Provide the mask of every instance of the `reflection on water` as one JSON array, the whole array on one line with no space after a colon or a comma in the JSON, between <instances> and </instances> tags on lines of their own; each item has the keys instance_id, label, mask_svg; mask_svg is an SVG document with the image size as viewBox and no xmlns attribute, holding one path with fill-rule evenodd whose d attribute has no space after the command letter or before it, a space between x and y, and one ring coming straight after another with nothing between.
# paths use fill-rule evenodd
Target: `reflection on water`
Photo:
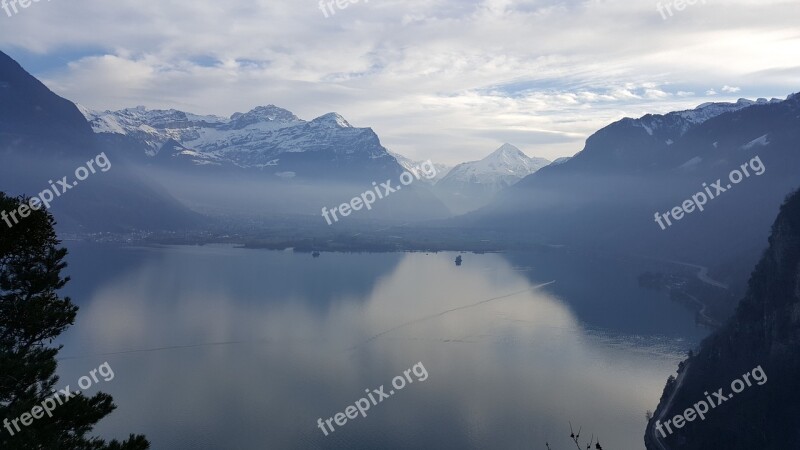
<instances>
[{"instance_id":1,"label":"reflection on water","mask_svg":"<svg viewBox=\"0 0 800 450\"><path fill-rule=\"evenodd\" d=\"M61 385L70 383L103 361L111 363L117 378L99 387L113 395L120 408L99 425L99 435L122 438L131 432L147 434L155 449L253 449L320 448L364 449L423 448L538 449L548 440L554 449L569 449L568 420L601 437L605 449L641 449L646 410L655 408L666 378L672 373L682 353L702 337L690 314L656 294L637 288L634 267L563 254L465 255L463 267L454 266L455 254L324 254L319 258L288 252L257 251L222 247L117 248L72 244L69 273L75 281L66 289L81 308L76 325L62 337ZM430 378L407 388L326 437L316 425L364 396L364 389L375 389L418 362L423 362Z\"/></svg>"}]
</instances>

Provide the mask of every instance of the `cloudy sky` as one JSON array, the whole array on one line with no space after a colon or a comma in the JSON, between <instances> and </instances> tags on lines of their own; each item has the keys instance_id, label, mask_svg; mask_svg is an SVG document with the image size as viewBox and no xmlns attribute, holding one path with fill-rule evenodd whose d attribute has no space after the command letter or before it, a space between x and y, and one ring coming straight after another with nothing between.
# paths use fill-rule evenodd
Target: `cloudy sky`
<instances>
[{"instance_id":1,"label":"cloudy sky","mask_svg":"<svg viewBox=\"0 0 800 450\"><path fill-rule=\"evenodd\" d=\"M152 108L173 108L201 114L225 115L272 103L308 119L336 110L356 126L374 128L387 148L412 157L450 163L479 159L503 143L512 142L530 155L552 158L577 153L590 133L619 118L689 108L708 101L730 101L742 97L781 97L800 90L800 2L796 0L701 0L678 11L670 0L364 0L340 9L334 4L323 13L318 0L111 0L42 0L10 16L0 8L0 47L59 94L93 109L114 109L142 105Z\"/></svg>"}]
</instances>

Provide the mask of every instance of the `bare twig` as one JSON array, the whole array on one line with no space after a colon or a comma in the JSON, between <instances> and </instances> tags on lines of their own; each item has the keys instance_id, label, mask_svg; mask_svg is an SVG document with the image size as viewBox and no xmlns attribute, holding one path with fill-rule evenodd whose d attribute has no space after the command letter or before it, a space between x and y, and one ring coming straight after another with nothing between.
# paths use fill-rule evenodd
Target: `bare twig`
<instances>
[{"instance_id":1,"label":"bare twig","mask_svg":"<svg viewBox=\"0 0 800 450\"><path fill-rule=\"evenodd\" d=\"M570 438L575 444L578 450L582 450L580 442L580 434L582 430L581 426L576 434L570 420L569 424L570 426ZM598 438L596 442L593 434L592 434L589 442L587 443L586 448L587 450L591 450L593 444L595 444L594 450L603 450ZM547 441L546 446L547 450L552 450Z\"/></svg>"}]
</instances>

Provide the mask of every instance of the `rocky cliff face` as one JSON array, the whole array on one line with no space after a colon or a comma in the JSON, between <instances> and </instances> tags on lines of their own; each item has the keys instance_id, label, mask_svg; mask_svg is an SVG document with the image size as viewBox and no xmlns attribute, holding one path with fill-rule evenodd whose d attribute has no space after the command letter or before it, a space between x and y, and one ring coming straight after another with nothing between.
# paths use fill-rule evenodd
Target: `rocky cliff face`
<instances>
[{"instance_id":1,"label":"rocky cliff face","mask_svg":"<svg viewBox=\"0 0 800 450\"><path fill-rule=\"evenodd\" d=\"M690 357L682 366L677 382L668 384L654 419L648 428L646 439L647 449L777 449L800 448L800 393L796 388L800 375L800 190L787 200L773 226L768 248L752 274L747 294L728 323L703 342L697 355ZM660 419L662 423L680 413L719 389L729 398L708 412L705 419L692 421L656 442L655 420ZM731 383L760 365L769 380L761 385L752 383L736 394Z\"/></svg>"}]
</instances>

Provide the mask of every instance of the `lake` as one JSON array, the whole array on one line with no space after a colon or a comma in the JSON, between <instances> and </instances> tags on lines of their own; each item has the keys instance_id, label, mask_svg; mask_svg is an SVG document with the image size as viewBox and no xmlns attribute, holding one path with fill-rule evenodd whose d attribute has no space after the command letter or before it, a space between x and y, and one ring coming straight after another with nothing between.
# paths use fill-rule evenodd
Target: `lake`
<instances>
[{"instance_id":1,"label":"lake","mask_svg":"<svg viewBox=\"0 0 800 450\"><path fill-rule=\"evenodd\" d=\"M70 282L64 290L80 308L76 324L60 338L59 386L76 385L78 379L107 360L115 378L88 389L112 394L119 408L97 426L96 436L124 438L130 433L145 433L155 449L544 449L547 440L553 450L571 449L568 426L583 427L582 436L599 436L604 449L642 449L646 410L654 410L666 381L686 352L709 332L695 324L693 313L670 301L665 294L640 288L635 277L645 270L658 270L656 263L585 254L564 249L530 253L463 255L463 266L454 265L455 253L322 254L318 259L306 254L215 246L134 247L67 242ZM384 385L387 395L394 379L420 362L428 377L406 376L407 385L360 415L325 435L318 425Z\"/></svg>"}]
</instances>

